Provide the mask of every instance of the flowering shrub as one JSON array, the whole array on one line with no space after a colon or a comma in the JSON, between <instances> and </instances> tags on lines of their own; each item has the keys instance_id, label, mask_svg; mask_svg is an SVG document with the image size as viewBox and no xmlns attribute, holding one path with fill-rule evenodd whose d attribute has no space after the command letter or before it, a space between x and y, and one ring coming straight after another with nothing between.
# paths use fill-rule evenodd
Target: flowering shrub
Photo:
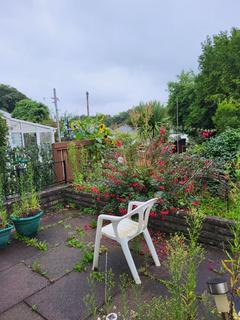
<instances>
[{"instance_id":1,"label":"flowering shrub","mask_svg":"<svg viewBox=\"0 0 240 320\"><path fill-rule=\"evenodd\" d=\"M219 186L225 177L219 175L219 167L212 161L207 160L198 156L185 153L179 154L175 153L175 146L168 142L166 129L161 128L158 137L153 140L149 146L140 146L134 142L125 148L123 144L119 144L119 148L111 151L105 158L103 165L102 175L99 180L92 181L92 184L79 185L77 189L88 191L95 195L97 201L104 200L108 203L103 209L103 212L120 215L126 214L129 201L134 200L145 201L155 196L159 198L157 204L150 214L151 217L160 217L163 219L167 215L179 209L200 206L202 197L206 192L214 196L218 191L223 192Z\"/></svg>"}]
</instances>

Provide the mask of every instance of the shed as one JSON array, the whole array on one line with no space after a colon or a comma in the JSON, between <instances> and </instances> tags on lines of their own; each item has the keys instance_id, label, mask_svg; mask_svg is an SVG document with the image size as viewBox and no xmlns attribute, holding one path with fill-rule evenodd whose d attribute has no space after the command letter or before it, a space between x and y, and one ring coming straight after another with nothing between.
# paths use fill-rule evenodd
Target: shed
<instances>
[{"instance_id":1,"label":"shed","mask_svg":"<svg viewBox=\"0 0 240 320\"><path fill-rule=\"evenodd\" d=\"M9 129L9 143L12 148L17 147L25 147L36 144L39 146L47 143L51 144L55 142L55 138L54 136L56 129L52 127L44 125L23 120L17 119L12 117L10 113L0 110L0 113L5 120Z\"/></svg>"}]
</instances>

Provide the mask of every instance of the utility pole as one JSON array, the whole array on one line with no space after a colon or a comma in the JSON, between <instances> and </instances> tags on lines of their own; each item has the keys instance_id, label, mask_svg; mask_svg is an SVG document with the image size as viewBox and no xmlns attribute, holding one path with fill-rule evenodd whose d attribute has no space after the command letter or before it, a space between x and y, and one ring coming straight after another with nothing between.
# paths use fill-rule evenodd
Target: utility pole
<instances>
[{"instance_id":1,"label":"utility pole","mask_svg":"<svg viewBox=\"0 0 240 320\"><path fill-rule=\"evenodd\" d=\"M57 89L53 88L53 97L52 97L54 105L55 105L56 119L57 124L58 138L58 142L61 142L61 138L60 125L59 120L58 107L57 103L59 100L59 99L56 94L56 90Z\"/></svg>"},{"instance_id":2,"label":"utility pole","mask_svg":"<svg viewBox=\"0 0 240 320\"><path fill-rule=\"evenodd\" d=\"M179 153L179 138L178 134L179 128L179 107L178 102L178 98L177 96L176 107L176 115L177 131L177 153Z\"/></svg>"},{"instance_id":3,"label":"utility pole","mask_svg":"<svg viewBox=\"0 0 240 320\"><path fill-rule=\"evenodd\" d=\"M87 109L87 116L89 116L89 93L87 90L86 95Z\"/></svg>"}]
</instances>

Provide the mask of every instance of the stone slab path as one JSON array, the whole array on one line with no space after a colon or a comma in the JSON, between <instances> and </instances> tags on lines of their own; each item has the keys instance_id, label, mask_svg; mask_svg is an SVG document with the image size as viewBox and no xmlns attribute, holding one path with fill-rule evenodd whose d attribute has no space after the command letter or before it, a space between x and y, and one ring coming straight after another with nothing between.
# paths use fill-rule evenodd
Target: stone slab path
<instances>
[{"instance_id":1,"label":"stone slab path","mask_svg":"<svg viewBox=\"0 0 240 320\"><path fill-rule=\"evenodd\" d=\"M64 210L60 213L46 214L42 220L42 227L37 239L44 240L48 243L48 250L43 252L14 239L8 247L0 251L0 320L83 320L92 318L84 303L85 296L91 291L88 280L90 272L90 264L86 271L78 272L74 271L74 266L82 257L82 250L67 246L67 239L77 233L80 228L85 231L81 241L85 242L94 241L95 230L88 227L90 223L96 217L82 215L76 210ZM119 276L123 273L130 275L129 270L121 249L106 239L103 244L109 248L107 256L107 266L113 270L116 285L114 290L115 298L119 297ZM208 267L210 260L217 265L224 255L220 250L212 247L206 247L205 260L199 268L198 283L198 293L206 289L206 281L211 274ZM166 289L156 281L141 275L142 283L145 294L149 297L166 294ZM97 303L100 307L104 302L104 282L96 282L95 288ZM157 268L153 264L149 271L153 276L164 278L167 274L163 267ZM133 254L137 269L144 265L144 257L137 254ZM99 270L105 272L106 254L101 254Z\"/></svg>"}]
</instances>

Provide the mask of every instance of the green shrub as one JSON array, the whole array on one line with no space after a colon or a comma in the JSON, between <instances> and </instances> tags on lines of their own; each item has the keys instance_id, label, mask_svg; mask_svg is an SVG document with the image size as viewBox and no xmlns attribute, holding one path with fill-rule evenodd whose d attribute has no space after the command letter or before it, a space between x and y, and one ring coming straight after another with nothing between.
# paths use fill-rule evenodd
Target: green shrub
<instances>
[{"instance_id":1,"label":"green shrub","mask_svg":"<svg viewBox=\"0 0 240 320\"><path fill-rule=\"evenodd\" d=\"M239 101L232 99L229 100L225 99L225 100L218 104L216 112L213 118L213 121L216 126L218 131L222 132L228 128L239 128L240 126L240 105Z\"/></svg>"},{"instance_id":2,"label":"green shrub","mask_svg":"<svg viewBox=\"0 0 240 320\"><path fill-rule=\"evenodd\" d=\"M203 142L202 148L203 146L203 155L207 158L221 158L224 162L234 161L237 155L240 151L240 128L238 129L229 129L217 136L204 143Z\"/></svg>"}]
</instances>

